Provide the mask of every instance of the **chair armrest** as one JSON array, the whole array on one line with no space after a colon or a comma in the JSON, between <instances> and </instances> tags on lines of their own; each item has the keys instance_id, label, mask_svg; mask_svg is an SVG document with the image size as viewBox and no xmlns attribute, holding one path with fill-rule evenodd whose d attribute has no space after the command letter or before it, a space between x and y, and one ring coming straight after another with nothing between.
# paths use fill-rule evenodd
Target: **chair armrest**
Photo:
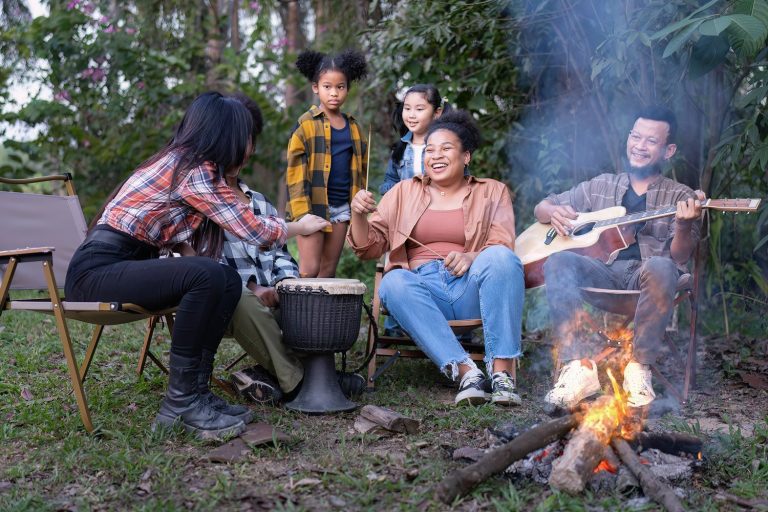
<instances>
[{"instance_id":1,"label":"chair armrest","mask_svg":"<svg viewBox=\"0 0 768 512\"><path fill-rule=\"evenodd\" d=\"M0 251L0 259L6 259L17 256L19 257L30 256L39 256L47 254L51 254L55 249L54 247L42 247L32 248L26 247L28 248L23 248L8 250L4 250Z\"/></svg>"}]
</instances>

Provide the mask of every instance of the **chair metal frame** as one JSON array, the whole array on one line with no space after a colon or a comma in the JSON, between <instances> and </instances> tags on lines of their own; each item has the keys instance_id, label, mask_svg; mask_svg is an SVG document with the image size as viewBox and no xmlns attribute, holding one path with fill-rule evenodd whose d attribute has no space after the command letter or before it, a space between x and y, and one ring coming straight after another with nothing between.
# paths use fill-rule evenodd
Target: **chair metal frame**
<instances>
[{"instance_id":1,"label":"chair metal frame","mask_svg":"<svg viewBox=\"0 0 768 512\"><path fill-rule=\"evenodd\" d=\"M137 374L141 376L147 356L166 374L167 370L149 348L157 322L162 317L166 318L169 329L172 333L174 307L159 311L149 311L135 304L115 302L71 302L60 297L53 263L54 247L27 247L23 248L0 250L0 265L6 265L0 281L0 316L5 311L24 311L54 315L57 330L61 342L78 408L82 422L88 432L93 432L94 428L83 385L105 326L147 320L147 330L144 337ZM10 292L19 264L38 263L46 284L42 290L47 291L47 298L37 299L10 299ZM75 356L67 320L75 320L93 324L94 328L82 361L79 365ZM8 185L21 185L44 182L63 182L67 196L74 197L77 204L77 213L82 217L71 174L66 174L24 179L0 178L0 183ZM79 246L86 236L82 231L82 239L77 241ZM39 218L40 222L50 223L49 219ZM21 194L25 192L12 192Z\"/></svg>"}]
</instances>

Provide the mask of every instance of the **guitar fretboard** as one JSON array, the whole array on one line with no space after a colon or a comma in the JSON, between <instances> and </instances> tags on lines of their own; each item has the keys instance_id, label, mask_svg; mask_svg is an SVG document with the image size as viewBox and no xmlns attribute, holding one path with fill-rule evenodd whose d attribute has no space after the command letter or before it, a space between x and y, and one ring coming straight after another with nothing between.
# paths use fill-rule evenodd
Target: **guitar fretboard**
<instances>
[{"instance_id":1,"label":"guitar fretboard","mask_svg":"<svg viewBox=\"0 0 768 512\"><path fill-rule=\"evenodd\" d=\"M635 223L657 218L675 215L676 211L676 205L671 205L663 208L638 212L620 217L602 220L595 222L594 228ZM726 211L737 211L749 212L757 210L761 200L759 199L706 199L700 207Z\"/></svg>"},{"instance_id":2,"label":"guitar fretboard","mask_svg":"<svg viewBox=\"0 0 768 512\"><path fill-rule=\"evenodd\" d=\"M595 228L600 227L635 223L657 218L673 215L676 213L676 206L669 206L664 208L653 210L648 210L627 215L620 217L599 221L595 223Z\"/></svg>"}]
</instances>

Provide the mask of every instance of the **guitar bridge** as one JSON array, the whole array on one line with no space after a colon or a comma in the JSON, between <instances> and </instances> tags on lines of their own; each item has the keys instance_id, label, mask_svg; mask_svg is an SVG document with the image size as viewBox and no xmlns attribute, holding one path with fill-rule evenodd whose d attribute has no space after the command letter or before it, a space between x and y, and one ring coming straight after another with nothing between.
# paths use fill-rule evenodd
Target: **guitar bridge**
<instances>
[{"instance_id":1,"label":"guitar bridge","mask_svg":"<svg viewBox=\"0 0 768 512\"><path fill-rule=\"evenodd\" d=\"M550 245L551 243L557 235L557 233L555 229L554 228L550 228L547 232L544 242L545 245Z\"/></svg>"}]
</instances>

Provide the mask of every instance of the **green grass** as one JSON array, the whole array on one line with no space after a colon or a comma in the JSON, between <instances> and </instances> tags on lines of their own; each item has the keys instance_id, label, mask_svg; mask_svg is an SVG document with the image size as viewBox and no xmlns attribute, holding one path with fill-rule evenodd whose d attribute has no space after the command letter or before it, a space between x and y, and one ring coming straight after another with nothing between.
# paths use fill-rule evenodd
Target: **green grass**
<instances>
[{"instance_id":1,"label":"green grass","mask_svg":"<svg viewBox=\"0 0 768 512\"><path fill-rule=\"evenodd\" d=\"M357 413L311 417L276 408L256 407L257 416L292 435L293 442L285 446L254 448L243 462L230 465L211 464L202 458L212 448L179 432L151 432L150 427L165 389L166 378L151 364L140 380L134 371L143 332L140 324L107 328L85 385L97 433L89 436L81 424L52 320L46 317L7 312L0 317L0 467L0 511L93 509L168 510L202 509L233 510L269 508L276 510L445 510L445 506L432 501L432 489L448 472L465 464L451 460L452 450L464 446L486 447L485 428L509 421L522 428L545 419L538 402L551 382L547 347L528 345L529 359L545 361L540 365L524 364L520 378L524 405L513 410L488 406L456 409L452 403L454 390L428 361L399 361L381 377L376 393L363 395L357 402L387 406L422 421L422 428L416 435L385 437L358 434L352 427ZM745 437L738 429L707 439L707 463L688 488L690 510L729 509L728 505L713 498L721 490L749 499L765 499L768 486L766 393L762 394L762 421L755 423L753 436ZM455 504L457 509L561 511L625 510L626 497L617 494L568 496L530 482L513 482L503 477L492 478ZM667 428L698 433L694 406L680 416L664 419ZM80 358L90 334L86 325L70 324ZM239 352L231 340L223 341L220 361L227 361ZM168 337L161 332L155 343L155 352L167 357ZM362 358L362 347L355 347L353 359Z\"/></svg>"}]
</instances>

